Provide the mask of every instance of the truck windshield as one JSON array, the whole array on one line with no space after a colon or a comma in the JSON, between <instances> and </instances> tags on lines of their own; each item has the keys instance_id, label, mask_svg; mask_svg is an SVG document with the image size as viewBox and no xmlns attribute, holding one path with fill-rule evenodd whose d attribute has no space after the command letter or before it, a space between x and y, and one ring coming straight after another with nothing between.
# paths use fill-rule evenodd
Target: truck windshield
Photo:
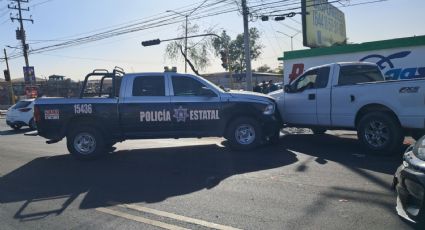
<instances>
[{"instance_id":1,"label":"truck windshield","mask_svg":"<svg viewBox=\"0 0 425 230\"><path fill-rule=\"evenodd\" d=\"M384 78L381 72L378 68L377 66L369 65L351 65L347 66L341 66L339 78L338 83L338 85L351 85L353 84L369 82L384 81Z\"/></svg>"}]
</instances>

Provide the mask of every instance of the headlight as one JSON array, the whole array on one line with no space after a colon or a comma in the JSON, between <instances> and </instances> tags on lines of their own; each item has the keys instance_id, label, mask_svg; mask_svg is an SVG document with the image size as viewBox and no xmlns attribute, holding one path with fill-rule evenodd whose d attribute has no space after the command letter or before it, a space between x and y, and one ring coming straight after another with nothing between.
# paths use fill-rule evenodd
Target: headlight
<instances>
[{"instance_id":1,"label":"headlight","mask_svg":"<svg viewBox=\"0 0 425 230\"><path fill-rule=\"evenodd\" d=\"M424 136L418 140L415 145L413 149L413 152L416 156L417 157L422 160L425 161L425 136Z\"/></svg>"},{"instance_id":2,"label":"headlight","mask_svg":"<svg viewBox=\"0 0 425 230\"><path fill-rule=\"evenodd\" d=\"M274 113L275 111L275 106L274 104L270 104L266 106L263 112L263 114L268 115L270 115Z\"/></svg>"}]
</instances>

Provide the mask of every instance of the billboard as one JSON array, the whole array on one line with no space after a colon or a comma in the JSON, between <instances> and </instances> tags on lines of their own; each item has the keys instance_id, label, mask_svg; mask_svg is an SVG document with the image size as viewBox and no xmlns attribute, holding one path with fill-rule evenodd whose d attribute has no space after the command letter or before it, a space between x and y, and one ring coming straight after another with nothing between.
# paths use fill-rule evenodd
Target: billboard
<instances>
[{"instance_id":1,"label":"billboard","mask_svg":"<svg viewBox=\"0 0 425 230\"><path fill-rule=\"evenodd\" d=\"M311 56L305 55L304 57L300 54L298 58L284 60L284 65L285 69L284 76L285 85L291 82L309 68L326 64L337 62L345 62L360 61L376 63L387 80L400 80L421 78L425 78L425 62L423 58L425 55L425 45L417 45L419 46L401 47L396 47L385 49L374 49L357 52L335 52L334 54ZM361 45L350 48L360 50L362 49ZM345 47L335 47L340 51ZM333 48L323 48L326 49L335 49Z\"/></svg>"},{"instance_id":2,"label":"billboard","mask_svg":"<svg viewBox=\"0 0 425 230\"><path fill-rule=\"evenodd\" d=\"M24 65L23 69L24 75L24 79L26 84L34 84L36 81L34 69L34 67L32 66L25 67Z\"/></svg>"},{"instance_id":3,"label":"billboard","mask_svg":"<svg viewBox=\"0 0 425 230\"><path fill-rule=\"evenodd\" d=\"M326 0L301 0L302 8L303 39L303 45L310 48L327 47L337 44L346 44L346 35L345 14Z\"/></svg>"}]
</instances>

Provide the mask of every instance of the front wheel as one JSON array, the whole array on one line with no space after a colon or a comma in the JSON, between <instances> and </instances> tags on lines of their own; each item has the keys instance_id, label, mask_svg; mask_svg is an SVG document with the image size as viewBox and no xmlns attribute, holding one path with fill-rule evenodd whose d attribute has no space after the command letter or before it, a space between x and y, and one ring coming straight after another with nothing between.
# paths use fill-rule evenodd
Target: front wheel
<instances>
[{"instance_id":1,"label":"front wheel","mask_svg":"<svg viewBox=\"0 0 425 230\"><path fill-rule=\"evenodd\" d=\"M69 151L72 155L78 159L83 160L93 159L101 155L104 151L105 144L104 143L104 137L99 131L92 127L78 126L70 132L67 136L67 147Z\"/></svg>"},{"instance_id":2,"label":"front wheel","mask_svg":"<svg viewBox=\"0 0 425 230\"><path fill-rule=\"evenodd\" d=\"M358 138L363 144L367 148L373 152L387 155L395 153L401 149L403 138L402 132L401 128L399 124L393 117L388 114L380 112L374 112L366 115L361 119L357 127L358 131Z\"/></svg>"},{"instance_id":3,"label":"front wheel","mask_svg":"<svg viewBox=\"0 0 425 230\"><path fill-rule=\"evenodd\" d=\"M259 124L255 119L249 118L239 118L230 123L228 131L227 138L230 143L230 147L235 150L247 150L252 149L256 147L261 143L262 137L262 133L261 128Z\"/></svg>"}]
</instances>

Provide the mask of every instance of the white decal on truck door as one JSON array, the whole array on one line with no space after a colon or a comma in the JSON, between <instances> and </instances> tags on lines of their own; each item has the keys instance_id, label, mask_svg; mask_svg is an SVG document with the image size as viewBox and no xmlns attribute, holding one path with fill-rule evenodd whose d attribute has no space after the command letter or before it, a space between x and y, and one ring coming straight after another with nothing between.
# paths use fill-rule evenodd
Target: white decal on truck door
<instances>
[{"instance_id":1,"label":"white decal on truck door","mask_svg":"<svg viewBox=\"0 0 425 230\"><path fill-rule=\"evenodd\" d=\"M45 120L58 120L60 116L60 113L58 109L51 109L49 110L45 110L44 113L45 116Z\"/></svg>"},{"instance_id":2,"label":"white decal on truck door","mask_svg":"<svg viewBox=\"0 0 425 230\"><path fill-rule=\"evenodd\" d=\"M151 122L160 121L158 122L167 121L171 121L171 119L170 112L165 110L161 110L159 111L141 111L140 114L140 121L143 122Z\"/></svg>"},{"instance_id":3,"label":"white decal on truck door","mask_svg":"<svg viewBox=\"0 0 425 230\"><path fill-rule=\"evenodd\" d=\"M92 104L75 104L74 107L74 113L77 114L92 114Z\"/></svg>"}]
</instances>

